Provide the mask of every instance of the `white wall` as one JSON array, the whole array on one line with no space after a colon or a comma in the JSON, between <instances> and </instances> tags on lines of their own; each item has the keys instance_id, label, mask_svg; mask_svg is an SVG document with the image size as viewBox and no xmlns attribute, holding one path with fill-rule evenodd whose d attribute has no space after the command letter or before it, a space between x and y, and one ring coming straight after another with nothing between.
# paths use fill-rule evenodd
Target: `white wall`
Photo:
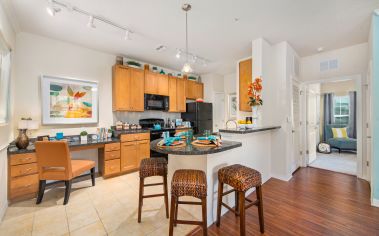
<instances>
[{"instance_id":1,"label":"white wall","mask_svg":"<svg viewBox=\"0 0 379 236\"><path fill-rule=\"evenodd\" d=\"M300 79L303 81L316 81L321 79L337 77L348 76L360 74L366 74L367 70L368 60L368 43L364 43L340 49L325 52L306 57L301 58L300 63ZM325 72L320 72L320 61L332 60L333 59L338 59L338 68L334 70L330 70Z\"/></svg>"},{"instance_id":2,"label":"white wall","mask_svg":"<svg viewBox=\"0 0 379 236\"><path fill-rule=\"evenodd\" d=\"M321 83L320 93L334 93L338 95L348 95L348 92L351 91L356 91L356 82L353 80L347 80L345 81L337 81L333 82Z\"/></svg>"},{"instance_id":3,"label":"white wall","mask_svg":"<svg viewBox=\"0 0 379 236\"><path fill-rule=\"evenodd\" d=\"M7 198L7 153L6 148L9 141L13 138L12 125L12 110L13 106L12 105L13 101L14 100L10 99L11 110L10 119L9 123L5 125L0 125L0 222L3 217L5 212L8 205ZM14 50L15 46L15 33L10 22L5 13L2 4L0 4L0 33L12 50ZM14 54L12 52L12 67L10 97L11 98L13 94L14 62L13 58Z\"/></svg>"}]
</instances>

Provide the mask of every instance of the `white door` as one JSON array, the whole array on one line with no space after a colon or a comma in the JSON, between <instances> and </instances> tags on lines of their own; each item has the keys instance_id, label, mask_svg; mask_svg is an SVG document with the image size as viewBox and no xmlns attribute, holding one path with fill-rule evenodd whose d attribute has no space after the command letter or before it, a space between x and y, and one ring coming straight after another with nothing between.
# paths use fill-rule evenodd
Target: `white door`
<instances>
[{"instance_id":1,"label":"white door","mask_svg":"<svg viewBox=\"0 0 379 236\"><path fill-rule=\"evenodd\" d=\"M292 92L292 124L292 151L293 149L291 164L291 172L293 172L301 165L300 144L300 112L300 93L299 84L295 81L293 79Z\"/></svg>"},{"instance_id":2,"label":"white door","mask_svg":"<svg viewBox=\"0 0 379 236\"><path fill-rule=\"evenodd\" d=\"M213 120L214 132L216 132L220 129L225 128L225 93L216 93L214 94L213 111Z\"/></svg>"},{"instance_id":3,"label":"white door","mask_svg":"<svg viewBox=\"0 0 379 236\"><path fill-rule=\"evenodd\" d=\"M318 95L315 91L309 90L307 92L307 150L308 164L313 162L316 158L316 148L318 136L318 122L317 117Z\"/></svg>"}]
</instances>

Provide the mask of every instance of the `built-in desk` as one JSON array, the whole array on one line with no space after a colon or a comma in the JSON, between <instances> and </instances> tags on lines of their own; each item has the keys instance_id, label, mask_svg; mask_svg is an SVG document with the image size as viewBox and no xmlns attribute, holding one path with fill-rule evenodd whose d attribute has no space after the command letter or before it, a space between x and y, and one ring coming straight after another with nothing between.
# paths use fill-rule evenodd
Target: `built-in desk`
<instances>
[{"instance_id":1,"label":"built-in desk","mask_svg":"<svg viewBox=\"0 0 379 236\"><path fill-rule=\"evenodd\" d=\"M89 139L85 142L82 142L77 138L68 137L68 144L71 152L92 149L98 149L98 173L105 178L127 173L138 170L140 159L150 157L150 135L148 131L134 132L126 132L122 134L117 138L112 138L101 140L95 140ZM34 141L32 138L30 145L25 149L18 149L13 142L8 146L8 200L13 201L35 197L38 190L38 183L39 181L37 163L37 158L34 145Z\"/></svg>"}]
</instances>

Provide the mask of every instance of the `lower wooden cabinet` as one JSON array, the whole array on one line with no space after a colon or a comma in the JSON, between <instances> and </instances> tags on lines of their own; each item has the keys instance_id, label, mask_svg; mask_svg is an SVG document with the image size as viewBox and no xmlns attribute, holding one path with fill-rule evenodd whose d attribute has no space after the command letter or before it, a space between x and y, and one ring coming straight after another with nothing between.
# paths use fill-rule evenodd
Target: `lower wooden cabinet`
<instances>
[{"instance_id":1,"label":"lower wooden cabinet","mask_svg":"<svg viewBox=\"0 0 379 236\"><path fill-rule=\"evenodd\" d=\"M39 177L37 173L32 175L28 175L20 177L12 178L10 182L10 199L14 199L23 196L32 194L36 194L38 190Z\"/></svg>"},{"instance_id":2,"label":"lower wooden cabinet","mask_svg":"<svg viewBox=\"0 0 379 236\"><path fill-rule=\"evenodd\" d=\"M121 171L133 171L138 169L140 165L141 160L145 158L150 158L150 137L149 133L144 133L142 134L132 134L122 135L121 140L129 140L127 141L121 142Z\"/></svg>"},{"instance_id":3,"label":"lower wooden cabinet","mask_svg":"<svg viewBox=\"0 0 379 236\"><path fill-rule=\"evenodd\" d=\"M105 176L114 175L120 173L120 159L115 159L113 160L109 160L104 162L104 171L103 175Z\"/></svg>"},{"instance_id":4,"label":"lower wooden cabinet","mask_svg":"<svg viewBox=\"0 0 379 236\"><path fill-rule=\"evenodd\" d=\"M99 150L99 170L102 175L106 178L107 177L114 176L120 173L120 160L121 156L120 151L120 143L109 143L111 144L107 144L104 146L104 150L100 149Z\"/></svg>"}]
</instances>

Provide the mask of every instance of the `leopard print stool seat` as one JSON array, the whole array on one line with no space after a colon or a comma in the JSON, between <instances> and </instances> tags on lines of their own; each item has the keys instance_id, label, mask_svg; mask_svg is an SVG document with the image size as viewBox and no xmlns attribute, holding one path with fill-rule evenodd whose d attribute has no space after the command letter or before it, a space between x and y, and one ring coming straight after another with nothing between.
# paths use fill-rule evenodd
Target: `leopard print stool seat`
<instances>
[{"instance_id":1,"label":"leopard print stool seat","mask_svg":"<svg viewBox=\"0 0 379 236\"><path fill-rule=\"evenodd\" d=\"M154 176L162 176L167 175L167 162L165 158L146 158L142 160L140 164L140 169L139 171L140 177L144 178Z\"/></svg>"},{"instance_id":2,"label":"leopard print stool seat","mask_svg":"<svg viewBox=\"0 0 379 236\"><path fill-rule=\"evenodd\" d=\"M240 216L240 235L245 236L246 234L245 210L253 206L257 206L258 208L260 228L261 233L264 233L263 201L261 183L262 185L261 173L251 168L237 164L229 166L219 169L218 174L218 181L219 179L218 190L217 215L216 226L220 228L221 210L222 205L236 214ZM227 195L234 192L235 194L235 205L234 209L222 201L223 196ZM253 201L245 197L246 191L254 187L256 188L256 201ZM234 189L224 192L223 189L223 185L225 184L230 186ZM245 204L246 201L249 204Z\"/></svg>"},{"instance_id":3,"label":"leopard print stool seat","mask_svg":"<svg viewBox=\"0 0 379 236\"><path fill-rule=\"evenodd\" d=\"M138 223L142 222L141 221L141 215L143 203L143 198L162 197L163 195L166 209L166 217L169 218L168 199L168 195L167 172L167 162L165 158L146 158L141 160L139 172L140 180L139 195L138 218ZM163 185L163 193L159 194L144 195L144 187L156 186L159 185ZM145 184L144 182L146 177L151 177L154 176L163 176L163 182L159 183Z\"/></svg>"},{"instance_id":4,"label":"leopard print stool seat","mask_svg":"<svg viewBox=\"0 0 379 236\"><path fill-rule=\"evenodd\" d=\"M207 180L205 172L199 170L183 169L179 169L181 170L176 170L173 176L171 186L171 207L169 231L169 235L172 236L173 234L173 227L179 224L190 224L201 225L203 230L203 235L207 235L207 208L206 204L207 190ZM178 220L178 208L179 204L200 205L202 206L202 221L198 221ZM179 198L184 196L189 196L201 199L201 202L184 201L180 201Z\"/></svg>"},{"instance_id":5,"label":"leopard print stool seat","mask_svg":"<svg viewBox=\"0 0 379 236\"><path fill-rule=\"evenodd\" d=\"M261 185L261 173L255 170L248 167L237 164L229 166L220 169L218 172L218 177L219 181L229 185L238 191L245 191L253 187L255 187Z\"/></svg>"}]
</instances>

